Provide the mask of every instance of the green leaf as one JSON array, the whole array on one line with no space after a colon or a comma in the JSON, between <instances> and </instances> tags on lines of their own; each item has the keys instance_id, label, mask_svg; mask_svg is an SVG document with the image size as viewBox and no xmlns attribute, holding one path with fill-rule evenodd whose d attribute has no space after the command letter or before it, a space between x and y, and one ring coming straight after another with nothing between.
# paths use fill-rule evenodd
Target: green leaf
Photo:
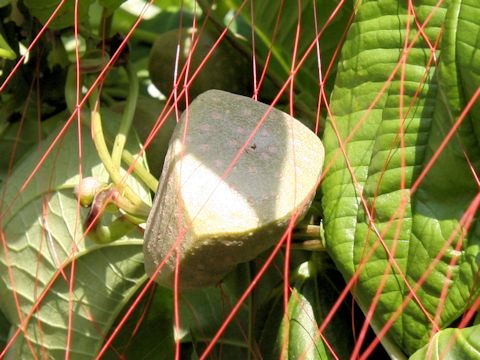
<instances>
[{"instance_id":1,"label":"green leaf","mask_svg":"<svg viewBox=\"0 0 480 360\"><path fill-rule=\"evenodd\" d=\"M177 29L181 26L185 26L192 23L194 17L199 15L199 8L195 0L187 0L180 2L177 0L155 0L148 8L144 14L142 21L138 26L132 36L132 39L136 39L146 43L153 43L159 34L163 33L170 30ZM134 24L141 13L145 2L141 0L133 1L127 2L114 13L111 33L120 32L127 33ZM121 0L104 0L107 1L118 2ZM132 55L138 54L138 47Z\"/></svg>"},{"instance_id":2,"label":"green leaf","mask_svg":"<svg viewBox=\"0 0 480 360\"><path fill-rule=\"evenodd\" d=\"M175 349L174 330L174 300L173 291L157 285L151 301L146 300L138 306L108 352L106 359L118 359L119 352L127 358L137 357L141 358L170 359L174 358ZM180 298L180 321L181 327L178 333L179 338L183 345L181 350L183 358L187 352L186 345L193 348L200 353L211 340L218 329L222 324L232 305L238 301L237 287L241 285L246 286L245 266L241 266L236 273L231 275L226 281L222 289L211 287L196 291L182 292ZM226 354L227 346L236 356L232 358L246 358L247 344L246 335L247 331L248 307L245 303L240 310L237 320L229 327L222 337L214 352L219 351L223 357L230 358ZM128 309L131 304L127 304L124 308Z\"/></svg>"},{"instance_id":3,"label":"green leaf","mask_svg":"<svg viewBox=\"0 0 480 360\"><path fill-rule=\"evenodd\" d=\"M403 81L400 68L390 84L386 81L401 59L406 35L407 22L411 25L408 38L411 42L418 33L413 17L408 15L405 3L391 0L367 1L361 3L342 50L336 82L331 101L332 118L327 121L324 137L326 152L325 164L333 163L322 186L326 241L329 252L345 278L350 279L358 270L359 279L353 291L362 309L366 311L380 286L385 281L372 322L379 329L395 313L409 292L405 279L413 288L437 256L440 260L417 293L417 297L432 319L439 312L439 327L445 327L462 314L479 291L475 275L478 271L479 231L471 231L463 237L454 231L460 227L460 220L479 190L462 149L478 173L480 166L478 118L473 111L445 148L416 191L412 193L411 187L437 150L468 100L464 88L475 89L479 85L465 86L459 76L475 77L480 71L479 62L471 61L475 51L470 44L478 47L479 16L476 16L479 4L473 0L445 2L437 8L434 0L416 1L414 9L420 25L431 15L424 33L433 44L446 26L441 48L436 55L440 63L429 68L430 49L421 35L406 56ZM411 300L386 335L409 355L428 342L432 325L415 300ZM397 266L390 266L386 250L379 242L359 196L365 199L374 224L393 256ZM340 151L341 147L333 124L337 125L339 138L343 142L350 136L345 148L349 164ZM400 109L404 115L404 149L398 140L401 126ZM403 85L403 108L399 109L401 85ZM406 201L405 212L398 214L401 202ZM348 167L350 163L358 185L354 182ZM445 285L448 289L445 299L440 298ZM445 245L447 249L443 256L438 254ZM375 245L372 257L365 258ZM405 188L401 186L402 173L405 180ZM475 220L470 229L479 226ZM454 242L446 244L451 236ZM402 155L406 166L402 168ZM351 132L360 125L356 133Z\"/></svg>"},{"instance_id":4,"label":"green leaf","mask_svg":"<svg viewBox=\"0 0 480 360\"><path fill-rule=\"evenodd\" d=\"M0 57L8 60L12 60L16 58L17 55L9 45L2 34L0 34Z\"/></svg>"},{"instance_id":5,"label":"green leaf","mask_svg":"<svg viewBox=\"0 0 480 360\"><path fill-rule=\"evenodd\" d=\"M23 121L21 120L12 122L5 119L1 119L0 132L0 154L3 154L0 158L0 185L2 180L3 181L9 170L10 162L14 166L22 160L26 154L39 144L38 135L39 128L37 115L29 112ZM59 122L65 120L66 112L62 112L43 121L41 128L42 132L40 136L44 137L52 132L52 125L55 129ZM3 104L7 109L9 105ZM16 115L7 114L13 117Z\"/></svg>"},{"instance_id":6,"label":"green leaf","mask_svg":"<svg viewBox=\"0 0 480 360\"><path fill-rule=\"evenodd\" d=\"M60 3L58 0L25 0L24 3L32 15L38 19L43 25L49 19ZM50 29L56 30L60 30L74 25L75 6L75 0L66 0L65 2L49 26ZM78 12L78 21L83 22L88 20L88 10L93 1L94 0L85 0L80 2L79 1Z\"/></svg>"},{"instance_id":7,"label":"green leaf","mask_svg":"<svg viewBox=\"0 0 480 360\"><path fill-rule=\"evenodd\" d=\"M409 359L412 360L419 360L426 359L435 360L440 359L444 360L467 359L480 359L480 326L477 325L472 327L459 329L450 328L440 331L431 339L429 343L413 354Z\"/></svg>"},{"instance_id":8,"label":"green leaf","mask_svg":"<svg viewBox=\"0 0 480 360\"><path fill-rule=\"evenodd\" d=\"M199 350L206 345L208 345L222 324L233 306L239 300L230 293L222 293L221 289L211 287L197 291L187 292L182 296L181 309L181 335L183 335L183 341L187 340L192 342ZM246 354L248 343L246 336L248 327L247 322L249 309L247 303L244 303L236 319L227 329L216 348L218 351L223 345L228 344L236 347L239 352Z\"/></svg>"},{"instance_id":9,"label":"green leaf","mask_svg":"<svg viewBox=\"0 0 480 360\"><path fill-rule=\"evenodd\" d=\"M163 11L169 11L173 12L180 11L192 11L197 10L198 12L198 8L195 2L195 0L186 0L182 2L178 2L177 0L155 0L154 3L157 6Z\"/></svg>"},{"instance_id":10,"label":"green leaf","mask_svg":"<svg viewBox=\"0 0 480 360\"><path fill-rule=\"evenodd\" d=\"M154 358L165 359L174 359L175 347L173 332L173 292L168 289L160 287L152 288L154 295L150 300L151 293L146 295L141 302L135 309L115 339L112 345L107 351L103 358L108 359L119 359L119 353L127 359L133 358L144 359ZM124 306L124 310L129 310L132 303L131 301ZM123 311L116 320L122 319L124 314ZM116 328L116 323L112 328ZM132 300L136 298L135 295Z\"/></svg>"},{"instance_id":11,"label":"green leaf","mask_svg":"<svg viewBox=\"0 0 480 360\"><path fill-rule=\"evenodd\" d=\"M9 322L5 316L1 311L0 313L0 349L4 349L7 343L8 339L9 333L11 326Z\"/></svg>"},{"instance_id":12,"label":"green leaf","mask_svg":"<svg viewBox=\"0 0 480 360\"><path fill-rule=\"evenodd\" d=\"M250 284L255 272L255 268L259 269L265 262L271 251L266 251L253 262L239 265L222 283L222 287L211 287L196 291L182 292L180 296L180 317L181 329L178 334L182 345L181 351L182 358L186 358L189 353L200 355L216 333L233 307ZM106 355L106 359L118 359L118 352L128 358L154 358L169 359L174 358L174 339L173 335L174 313L174 305L173 291L158 285L151 300L144 299L135 310L117 337ZM272 293L275 294L278 286L284 284L278 270L283 264L283 258L277 256L274 263L267 270L250 297L242 305L238 313L213 350L212 356L231 359L246 359L250 350L253 359L258 354L257 335L268 329L265 319L271 304ZM295 267L306 260L307 254L297 251L292 253L291 264ZM125 311L130 308L130 302L124 306ZM339 317L346 315L342 312ZM148 293L146 298L152 296Z\"/></svg>"},{"instance_id":13,"label":"green leaf","mask_svg":"<svg viewBox=\"0 0 480 360\"><path fill-rule=\"evenodd\" d=\"M4 121L2 131L0 131L0 152L2 155L0 158L0 179L3 180L9 169L9 164L12 159L12 163L14 163L19 159L30 149L37 143L35 137L18 137L19 129L21 126L21 122L14 122ZM32 121L26 121L22 126L22 133L35 134L37 130L36 124ZM14 155L13 159L10 158Z\"/></svg>"},{"instance_id":14,"label":"green leaf","mask_svg":"<svg viewBox=\"0 0 480 360\"><path fill-rule=\"evenodd\" d=\"M474 0L465 0L461 1L455 0L456 6L449 10L450 17L449 30L447 34L451 43L449 47L454 52L449 54L451 61L455 61L456 68L451 68L458 73L458 85L462 88L463 96L462 108L466 106L466 102L471 98L480 85L480 54L478 49L480 48L480 4ZM473 119L480 119L480 105L478 99L470 112ZM477 120L471 122L477 141L480 139L480 125ZM444 77L445 81L452 74L448 74ZM458 10L458 17L454 10Z\"/></svg>"},{"instance_id":15,"label":"green leaf","mask_svg":"<svg viewBox=\"0 0 480 360\"><path fill-rule=\"evenodd\" d=\"M284 318L283 299L283 294L278 294L273 303L268 305L269 315L262 332L260 340L261 353L266 358L279 358L282 351L286 351L286 358L291 359L305 358L310 359L332 359L336 358L343 359L348 358L353 348L353 337L351 333L350 312L347 307L341 306L328 328L322 333L323 339L318 332L318 329L334 304L340 294L333 284L338 274L333 271L324 269L320 271L316 269L313 261L302 263L296 273L297 279L288 303L288 321ZM324 342L325 338L335 354L331 352ZM288 338L284 337L288 330Z\"/></svg>"},{"instance_id":16,"label":"green leaf","mask_svg":"<svg viewBox=\"0 0 480 360\"><path fill-rule=\"evenodd\" d=\"M25 332L20 335L9 352L12 358L28 359L45 353L52 358L65 358L69 328L71 332L70 357L77 359L89 359L94 358L103 342L105 335L119 312L145 279L142 250L143 236L138 230L107 246L97 245L88 238L82 239L83 225L87 215L87 209L77 209L77 201L72 190L79 180L79 162L77 152L77 127L72 124L25 189L20 188L58 131L43 142L38 150L30 154L14 171L5 191L3 206L2 230L5 236L7 256L3 250L0 259L0 308L16 330L20 324L19 311L24 319L44 290L47 294L29 322ZM94 176L101 181L107 181L107 174L96 153L87 128L82 128L82 160L83 176ZM127 180L144 199L150 195L131 175ZM69 279L73 270L73 290L69 290ZM63 263L63 274L54 278ZM15 294L19 304L18 309L14 299ZM71 266L74 258L76 267ZM72 319L69 325L69 313Z\"/></svg>"},{"instance_id":17,"label":"green leaf","mask_svg":"<svg viewBox=\"0 0 480 360\"><path fill-rule=\"evenodd\" d=\"M116 10L125 0L99 0L99 4L104 7L112 11Z\"/></svg>"}]
</instances>

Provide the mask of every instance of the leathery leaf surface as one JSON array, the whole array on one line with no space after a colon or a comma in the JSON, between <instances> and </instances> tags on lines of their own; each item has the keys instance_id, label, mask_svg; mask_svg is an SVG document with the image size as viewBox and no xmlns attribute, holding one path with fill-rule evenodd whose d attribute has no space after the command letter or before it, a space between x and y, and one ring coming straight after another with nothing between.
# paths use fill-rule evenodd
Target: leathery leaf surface
<instances>
[{"instance_id":1,"label":"leathery leaf surface","mask_svg":"<svg viewBox=\"0 0 480 360\"><path fill-rule=\"evenodd\" d=\"M83 235L84 231L83 225L89 209L77 209L77 200L73 192L74 187L79 181L77 151L77 126L72 124L54 148L28 186L21 190L22 186L56 135L59 129L43 141L38 149L34 149L13 172L0 190L5 191L2 206L2 221L0 230L5 243L0 258L0 309L12 325L12 334L22 325L22 321L33 313L7 354L11 359L36 359L40 356L53 359L65 358L68 354L73 359L91 359L96 356L105 339L105 335L119 312L146 279L143 267L142 236L139 231L134 231L113 243L99 246ZM108 175L95 150L87 128L83 127L82 156L83 176L93 176L100 181L108 182ZM129 176L127 181L144 200L150 202L149 193L133 176ZM75 261L73 289L69 283L72 269L71 262ZM127 144L131 152L139 151L140 146ZM67 340L69 332L73 342L68 345ZM106 116L112 120L114 116L110 111Z\"/></svg>"},{"instance_id":2,"label":"leathery leaf surface","mask_svg":"<svg viewBox=\"0 0 480 360\"><path fill-rule=\"evenodd\" d=\"M434 154L479 85L480 64L478 51L479 45L480 5L476 0L444 1L438 8L435 0L416 1L414 8L418 23L422 24L429 18L423 34L419 34L414 17L408 14L405 2L382 0L361 2L343 48L331 104L333 115L328 121L324 135L326 154L325 167L334 162L322 185L327 249L346 279L350 279L358 269L360 275L353 291L364 312L385 280L372 322L374 328L381 328L409 294L406 282L413 288L436 257L440 260L416 294L420 302L433 320L438 312L439 327L445 327L462 314L478 293L476 275L478 269L479 235L478 220L474 219L467 232L460 231L460 222L479 192L467 158L477 173L480 169L479 128L479 109L476 105L453 136L416 191L412 192L412 186ZM409 355L429 341L432 325L415 300L411 300L386 335ZM403 81L401 65L390 84L387 80L401 59L406 38L414 44L405 60ZM376 234L376 228L396 262L396 266L390 266L387 252ZM433 45L439 36L443 36L434 58L425 37ZM345 143L345 148L346 156L342 155L340 142ZM369 222L366 207L374 220ZM444 286L446 291L443 300L441 294ZM353 171L349 171L347 157ZM334 128L334 123L338 129L338 137ZM372 111L366 111L373 104Z\"/></svg>"},{"instance_id":3,"label":"leathery leaf surface","mask_svg":"<svg viewBox=\"0 0 480 360\"><path fill-rule=\"evenodd\" d=\"M480 325L470 327L461 329L453 328L444 329L436 334L429 343L413 354L409 359L412 360L433 359L431 360L444 359L452 360L459 359L480 359Z\"/></svg>"},{"instance_id":4,"label":"leathery leaf surface","mask_svg":"<svg viewBox=\"0 0 480 360\"><path fill-rule=\"evenodd\" d=\"M184 114L171 139L160 182L146 227L144 248L146 271L151 277L164 259L168 260L156 279L161 284L172 288L176 259L171 250L178 246L180 250L180 287L185 288L197 288L216 284L239 263L251 260L281 239L294 213L301 217L308 207L320 178L323 161L323 147L319 138L301 123L285 113L249 98L217 90L210 90L197 97ZM240 152L247 141L246 149Z\"/></svg>"}]
</instances>

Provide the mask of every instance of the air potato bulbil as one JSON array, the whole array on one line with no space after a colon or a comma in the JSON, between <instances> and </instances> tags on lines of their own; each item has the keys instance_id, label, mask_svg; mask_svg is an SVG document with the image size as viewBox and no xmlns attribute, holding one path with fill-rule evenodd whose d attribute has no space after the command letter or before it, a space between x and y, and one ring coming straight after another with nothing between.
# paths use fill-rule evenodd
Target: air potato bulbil
<instances>
[{"instance_id":1,"label":"air potato bulbil","mask_svg":"<svg viewBox=\"0 0 480 360\"><path fill-rule=\"evenodd\" d=\"M193 99L202 93L210 89L218 89L241 95L248 95L252 93L252 67L246 57L224 39L215 47L218 36L213 34L207 29L201 31L191 28L182 28L182 29L169 31L159 35L152 47L149 59L149 69L151 81L167 98L173 89L175 68L177 53L177 45L180 44L178 67L179 92L183 87L185 77L179 78L190 55L191 59L187 76L189 80L212 49L214 50L189 87L189 99Z\"/></svg>"},{"instance_id":2,"label":"air potato bulbil","mask_svg":"<svg viewBox=\"0 0 480 360\"><path fill-rule=\"evenodd\" d=\"M210 90L197 97L189 107L188 128L184 138L186 111L174 130L165 161L154 203L146 224L144 250L146 272L151 277L163 261L168 258L155 280L162 285L172 288L177 256L172 249L180 250L179 272L181 289L200 288L216 284L239 263L250 261L279 241L293 216L300 220L305 213L314 195L322 170L324 151L320 139L304 125L287 114L250 98L216 90ZM268 116L250 141L246 143L266 113ZM236 157L237 161L231 166Z\"/></svg>"}]
</instances>

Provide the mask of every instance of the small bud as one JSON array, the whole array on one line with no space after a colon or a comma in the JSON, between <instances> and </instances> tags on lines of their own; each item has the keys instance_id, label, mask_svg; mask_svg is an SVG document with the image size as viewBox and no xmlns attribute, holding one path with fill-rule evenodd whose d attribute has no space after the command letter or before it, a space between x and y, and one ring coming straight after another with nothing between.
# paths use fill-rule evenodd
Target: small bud
<instances>
[{"instance_id":1,"label":"small bud","mask_svg":"<svg viewBox=\"0 0 480 360\"><path fill-rule=\"evenodd\" d=\"M85 207L89 207L92 203L95 196L101 189L105 185L93 177L87 177L82 179L80 183L75 186L74 191L75 195L79 198L80 204Z\"/></svg>"}]
</instances>

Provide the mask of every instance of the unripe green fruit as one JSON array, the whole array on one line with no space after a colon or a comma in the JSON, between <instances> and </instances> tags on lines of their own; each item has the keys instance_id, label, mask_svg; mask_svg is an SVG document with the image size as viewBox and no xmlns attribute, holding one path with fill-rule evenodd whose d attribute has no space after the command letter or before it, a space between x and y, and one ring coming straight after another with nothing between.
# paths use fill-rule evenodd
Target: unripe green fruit
<instances>
[{"instance_id":1,"label":"unripe green fruit","mask_svg":"<svg viewBox=\"0 0 480 360\"><path fill-rule=\"evenodd\" d=\"M178 67L178 78L187 61L191 50L192 52L188 75L189 80L209 52L213 48L218 37L212 34L206 29L200 34L195 34L195 39L198 43L193 50L192 36L193 28L182 28L179 40L179 30L174 30L161 34L155 42L151 50L149 61L149 71L152 82L165 96L169 96L173 88L175 67L177 52L177 45L180 44ZM228 91L233 93L247 95L252 92L252 71L251 66L242 54L224 39L216 48L189 87L189 100L193 99L200 94L210 89L216 89ZM184 77L179 84L178 92L182 90L184 83Z\"/></svg>"},{"instance_id":2,"label":"unripe green fruit","mask_svg":"<svg viewBox=\"0 0 480 360\"><path fill-rule=\"evenodd\" d=\"M156 196L146 225L144 251L146 272L150 277L176 244L180 250L180 288L197 288L216 284L239 263L251 260L278 241L286 229L293 214L298 213L300 219L307 209L320 178L324 155L323 147L319 138L301 123L284 113L249 98L215 90L211 90L199 96L189 107L187 123L184 113L172 136ZM173 252L156 279L162 285L172 287L177 255ZM225 174L227 169L261 119L269 111L269 115L230 172ZM187 125L185 144L182 140Z\"/></svg>"}]
</instances>

